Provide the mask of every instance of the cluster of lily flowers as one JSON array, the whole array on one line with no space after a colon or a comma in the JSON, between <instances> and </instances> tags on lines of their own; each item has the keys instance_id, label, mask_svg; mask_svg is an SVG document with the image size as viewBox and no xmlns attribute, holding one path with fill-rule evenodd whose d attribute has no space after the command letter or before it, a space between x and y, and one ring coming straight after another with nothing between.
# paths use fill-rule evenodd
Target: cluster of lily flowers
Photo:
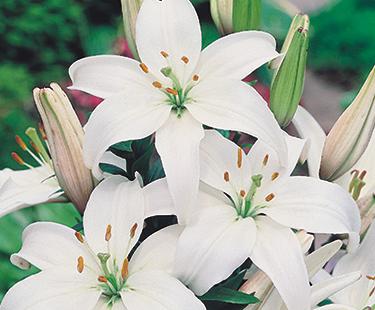
<instances>
[{"instance_id":1,"label":"cluster of lily flowers","mask_svg":"<svg viewBox=\"0 0 375 310\"><path fill-rule=\"evenodd\" d=\"M242 80L260 66L271 61L286 61L287 57L277 52L275 39L269 34L259 31L243 31L224 36L201 51L201 32L198 17L189 0L144 0L137 15L135 30L135 44L140 61L120 56L95 56L78 60L69 69L74 88L105 100L94 110L83 130L66 95L58 85L53 83L50 88L34 89L34 99L43 122L40 130L28 129L29 147L18 135L16 140L22 150L34 158L39 166L33 168L17 153L12 153L13 159L29 169L18 171L7 169L0 171L0 216L44 202L71 201L83 215L83 231L50 222L37 222L24 229L22 249L9 259L22 270L36 266L40 272L14 285L6 294L0 306L1 310L48 309L205 310L202 296L227 279L249 258L252 265L243 276L239 294L249 298L245 309L336 310L354 310L375 309L375 224L371 225L374 214L375 171L374 167L375 83L372 71L356 99L327 136L312 116L302 107L296 107L291 119L300 137L293 137L281 128L277 118L257 92ZM142 139L152 135L166 176L145 185L139 173L133 180L103 171L102 162L126 170L126 160L109 151L111 146L121 142ZM175 215L178 223L159 230L139 243L145 219L160 215ZM258 138L249 150L224 137L221 130L231 130ZM309 176L298 176L297 163L307 162Z\"/></svg>"}]
</instances>

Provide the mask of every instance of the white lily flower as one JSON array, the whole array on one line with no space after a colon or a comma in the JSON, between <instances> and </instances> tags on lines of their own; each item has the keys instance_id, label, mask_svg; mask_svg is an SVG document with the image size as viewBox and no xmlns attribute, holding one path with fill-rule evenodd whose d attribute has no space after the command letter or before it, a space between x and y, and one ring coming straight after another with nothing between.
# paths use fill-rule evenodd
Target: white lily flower
<instances>
[{"instance_id":1,"label":"white lily flower","mask_svg":"<svg viewBox=\"0 0 375 310\"><path fill-rule=\"evenodd\" d=\"M299 106L293 120L293 123L301 137L308 139L309 148L307 154L307 162L310 175L319 179L319 173L324 145L327 137L325 133L319 124L311 114L307 110L300 106ZM352 171L358 171L360 177L366 183L362 189L361 189L359 198L365 197L375 192L375 165L373 164L373 160L375 152L375 130L372 135L369 143L366 149L360 158L349 171L342 176L332 181L341 185L346 189L350 189L353 178Z\"/></svg>"},{"instance_id":2,"label":"white lily flower","mask_svg":"<svg viewBox=\"0 0 375 310\"><path fill-rule=\"evenodd\" d=\"M200 209L195 212L180 238L177 253L175 272L181 280L200 296L215 284L225 279L248 258L269 276L290 310L307 310L306 302L310 297L309 281L300 244L291 228L317 233L349 233L351 249L358 243L360 224L359 212L352 197L338 185L308 177L290 177L304 145L304 141L296 138L288 137L289 161L287 168L280 167L277 154L269 146L258 140L247 155L237 145L221 136L217 131L208 130L201 144L201 180L211 187L208 193L203 189L199 198Z\"/></svg>"},{"instance_id":3,"label":"white lily flower","mask_svg":"<svg viewBox=\"0 0 375 310\"><path fill-rule=\"evenodd\" d=\"M333 271L333 276L341 276L347 273L359 270L363 277L356 283L334 295L331 299L336 303L344 305L351 310L360 310L370 308L368 309L373 309L375 305L375 253L374 249L375 239L375 224L372 224L357 251L347 254L339 260Z\"/></svg>"},{"instance_id":4,"label":"white lily flower","mask_svg":"<svg viewBox=\"0 0 375 310\"><path fill-rule=\"evenodd\" d=\"M122 177L115 176L105 180L93 191L84 214L84 236L70 228L59 224L43 222L33 224L26 228L23 235L23 245L20 252L11 256L12 263L22 268L27 268L31 264L42 270L38 274L31 276L15 285L5 296L0 307L1 310L64 309L80 310L101 309L118 309L137 310L156 309L160 310L175 309L205 309L204 305L180 282L169 274L173 264L176 243L182 228L177 225L168 227L152 235L138 247L129 260L129 254L137 243L142 231L144 218L148 216L147 205L160 197L151 195L149 190L142 189L138 181L128 182ZM155 195L160 195L159 191L154 191Z\"/></svg>"},{"instance_id":5,"label":"white lily flower","mask_svg":"<svg viewBox=\"0 0 375 310\"><path fill-rule=\"evenodd\" d=\"M73 84L72 88L84 91L105 99L92 114L85 128L86 133L84 145L85 160L88 167L98 174L98 160L108 147L118 142L143 138L156 132L156 147L161 157L173 198L178 208L179 221L184 221L194 203L199 185L199 144L204 135L203 124L216 128L240 131L250 134L266 142L282 154L286 155L286 146L282 138L283 133L262 97L251 87L241 80L261 65L279 56L275 49L276 45L275 39L267 33L255 31L246 31L227 36L216 41L201 52L201 32L198 18L190 0L144 0L139 12L136 25L136 45L142 63L121 56L99 56L84 58L74 63L69 70ZM281 156L282 163L286 163L286 156Z\"/></svg>"}]
</instances>

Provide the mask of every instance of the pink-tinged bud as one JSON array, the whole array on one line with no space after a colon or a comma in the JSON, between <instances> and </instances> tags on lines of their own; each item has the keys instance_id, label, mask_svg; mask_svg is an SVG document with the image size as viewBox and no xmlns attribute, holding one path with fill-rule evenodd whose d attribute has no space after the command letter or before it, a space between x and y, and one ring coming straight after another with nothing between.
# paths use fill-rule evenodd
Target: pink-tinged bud
<instances>
[{"instance_id":1,"label":"pink-tinged bud","mask_svg":"<svg viewBox=\"0 0 375 310\"><path fill-rule=\"evenodd\" d=\"M38 110L44 125L45 130L55 172L61 187L67 196L82 213L85 208L89 197L94 187L94 182L90 170L84 165L82 145L83 141L83 129L71 104L68 98L59 85L52 83L50 88L39 89L39 88L34 89L34 99Z\"/></svg>"},{"instance_id":2,"label":"pink-tinged bud","mask_svg":"<svg viewBox=\"0 0 375 310\"><path fill-rule=\"evenodd\" d=\"M320 175L324 180L335 180L350 170L358 161L366 149L370 141L375 125L375 66L368 77L357 96L352 103L337 121L327 137L323 151Z\"/></svg>"}]
</instances>

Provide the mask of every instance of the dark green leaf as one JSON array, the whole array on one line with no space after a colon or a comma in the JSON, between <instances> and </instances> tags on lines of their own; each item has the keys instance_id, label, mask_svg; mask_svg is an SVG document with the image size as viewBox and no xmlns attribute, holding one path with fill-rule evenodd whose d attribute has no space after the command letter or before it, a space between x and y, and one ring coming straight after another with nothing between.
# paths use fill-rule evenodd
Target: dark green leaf
<instances>
[{"instance_id":1,"label":"dark green leaf","mask_svg":"<svg viewBox=\"0 0 375 310\"><path fill-rule=\"evenodd\" d=\"M132 145L133 141L123 141L125 142L120 142L111 146L111 149L117 150L119 151L130 152L134 151L132 149Z\"/></svg>"},{"instance_id":2,"label":"dark green leaf","mask_svg":"<svg viewBox=\"0 0 375 310\"><path fill-rule=\"evenodd\" d=\"M127 177L128 177L128 173L122 169L116 166L106 163L100 163L99 166L100 169L104 172L114 175L121 175Z\"/></svg>"},{"instance_id":3,"label":"dark green leaf","mask_svg":"<svg viewBox=\"0 0 375 310\"><path fill-rule=\"evenodd\" d=\"M226 281L223 284L224 287L231 289L238 290L243 281L243 278L246 272L246 269L245 269L232 276Z\"/></svg>"},{"instance_id":4,"label":"dark green leaf","mask_svg":"<svg viewBox=\"0 0 375 310\"><path fill-rule=\"evenodd\" d=\"M203 301L219 301L227 303L240 304L254 304L259 302L258 298L251 294L247 294L239 291L230 289L225 287L217 286L218 287L214 287L205 294L199 298Z\"/></svg>"}]
</instances>

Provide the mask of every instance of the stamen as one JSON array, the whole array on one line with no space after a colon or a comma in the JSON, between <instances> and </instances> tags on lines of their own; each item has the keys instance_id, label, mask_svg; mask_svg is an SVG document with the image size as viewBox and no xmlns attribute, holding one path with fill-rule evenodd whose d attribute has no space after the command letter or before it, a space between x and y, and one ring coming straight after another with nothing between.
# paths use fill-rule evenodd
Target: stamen
<instances>
[{"instance_id":1,"label":"stamen","mask_svg":"<svg viewBox=\"0 0 375 310\"><path fill-rule=\"evenodd\" d=\"M269 154L266 154L263 160L263 166L266 166L268 162L269 158Z\"/></svg>"},{"instance_id":2,"label":"stamen","mask_svg":"<svg viewBox=\"0 0 375 310\"><path fill-rule=\"evenodd\" d=\"M177 90L173 89L168 87L167 89L166 87L166 91L171 94L175 96L179 95L178 94Z\"/></svg>"},{"instance_id":3,"label":"stamen","mask_svg":"<svg viewBox=\"0 0 375 310\"><path fill-rule=\"evenodd\" d=\"M40 150L33 141L30 141L30 144L36 153L39 154L41 153Z\"/></svg>"},{"instance_id":4,"label":"stamen","mask_svg":"<svg viewBox=\"0 0 375 310\"><path fill-rule=\"evenodd\" d=\"M375 290L375 287L373 287L369 293L369 297L370 297L374 294ZM370 309L371 309L371 308L370 307Z\"/></svg>"},{"instance_id":5,"label":"stamen","mask_svg":"<svg viewBox=\"0 0 375 310\"><path fill-rule=\"evenodd\" d=\"M84 258L81 256L79 256L77 262L77 271L80 273L82 273L84 269Z\"/></svg>"},{"instance_id":6,"label":"stamen","mask_svg":"<svg viewBox=\"0 0 375 310\"><path fill-rule=\"evenodd\" d=\"M112 237L111 230L112 232L112 227L111 225L107 225L105 237L105 240L108 242L111 238Z\"/></svg>"},{"instance_id":7,"label":"stamen","mask_svg":"<svg viewBox=\"0 0 375 310\"><path fill-rule=\"evenodd\" d=\"M271 193L265 197L265 200L268 202L275 198L275 194L273 193Z\"/></svg>"},{"instance_id":8,"label":"stamen","mask_svg":"<svg viewBox=\"0 0 375 310\"><path fill-rule=\"evenodd\" d=\"M243 190L240 191L240 196L243 197L247 196L246 195L246 192Z\"/></svg>"},{"instance_id":9,"label":"stamen","mask_svg":"<svg viewBox=\"0 0 375 310\"><path fill-rule=\"evenodd\" d=\"M156 81L155 80L152 84L154 87L159 89L162 88L162 84L160 82Z\"/></svg>"},{"instance_id":10,"label":"stamen","mask_svg":"<svg viewBox=\"0 0 375 310\"><path fill-rule=\"evenodd\" d=\"M367 173L367 172L368 171L364 170L360 173L359 178L361 180L363 180Z\"/></svg>"},{"instance_id":11,"label":"stamen","mask_svg":"<svg viewBox=\"0 0 375 310\"><path fill-rule=\"evenodd\" d=\"M142 63L139 65L142 70L144 73L148 73L149 71L148 67L143 63Z\"/></svg>"},{"instance_id":12,"label":"stamen","mask_svg":"<svg viewBox=\"0 0 375 310\"><path fill-rule=\"evenodd\" d=\"M366 278L369 280L375 281L375 276L366 275Z\"/></svg>"},{"instance_id":13,"label":"stamen","mask_svg":"<svg viewBox=\"0 0 375 310\"><path fill-rule=\"evenodd\" d=\"M242 149L240 148L238 148L237 155L237 167L240 168L241 168L242 164Z\"/></svg>"},{"instance_id":14,"label":"stamen","mask_svg":"<svg viewBox=\"0 0 375 310\"><path fill-rule=\"evenodd\" d=\"M79 242L84 243L84 239L81 233L77 231L76 233L75 231L75 236Z\"/></svg>"},{"instance_id":15,"label":"stamen","mask_svg":"<svg viewBox=\"0 0 375 310\"><path fill-rule=\"evenodd\" d=\"M199 80L199 75L195 74L192 79L192 80L196 82L197 81Z\"/></svg>"},{"instance_id":16,"label":"stamen","mask_svg":"<svg viewBox=\"0 0 375 310\"><path fill-rule=\"evenodd\" d=\"M47 140L47 136L45 132L44 126L40 121L39 124L39 131L41 135L43 140Z\"/></svg>"},{"instance_id":17,"label":"stamen","mask_svg":"<svg viewBox=\"0 0 375 310\"><path fill-rule=\"evenodd\" d=\"M124 280L128 277L129 271L128 269L129 265L129 260L126 258L123 263L121 271L121 275L123 280Z\"/></svg>"},{"instance_id":18,"label":"stamen","mask_svg":"<svg viewBox=\"0 0 375 310\"><path fill-rule=\"evenodd\" d=\"M108 281L108 279L104 276L99 276L98 279L99 282L103 283L107 283Z\"/></svg>"},{"instance_id":19,"label":"stamen","mask_svg":"<svg viewBox=\"0 0 375 310\"><path fill-rule=\"evenodd\" d=\"M181 56L181 60L186 64L190 63L189 62L189 58L187 56L183 56L182 58Z\"/></svg>"},{"instance_id":20,"label":"stamen","mask_svg":"<svg viewBox=\"0 0 375 310\"><path fill-rule=\"evenodd\" d=\"M136 231L138 227L138 224L136 223L131 227L130 232L130 237L131 239L134 238Z\"/></svg>"},{"instance_id":21,"label":"stamen","mask_svg":"<svg viewBox=\"0 0 375 310\"><path fill-rule=\"evenodd\" d=\"M20 146L23 151L26 151L27 149L27 147L25 143L20 136L16 135L15 137L16 143Z\"/></svg>"},{"instance_id":22,"label":"stamen","mask_svg":"<svg viewBox=\"0 0 375 310\"><path fill-rule=\"evenodd\" d=\"M26 164L22 158L15 152L12 152L11 155L14 160L19 164L22 165L26 165Z\"/></svg>"},{"instance_id":23,"label":"stamen","mask_svg":"<svg viewBox=\"0 0 375 310\"><path fill-rule=\"evenodd\" d=\"M227 182L229 182L230 178L229 176L229 172L227 171L225 172L224 173L224 180Z\"/></svg>"},{"instance_id":24,"label":"stamen","mask_svg":"<svg viewBox=\"0 0 375 310\"><path fill-rule=\"evenodd\" d=\"M274 172L271 177L272 182L273 181L279 177L279 173L278 172Z\"/></svg>"},{"instance_id":25,"label":"stamen","mask_svg":"<svg viewBox=\"0 0 375 310\"><path fill-rule=\"evenodd\" d=\"M167 52L163 51L161 51L160 54L165 58L169 57L169 54Z\"/></svg>"}]
</instances>

